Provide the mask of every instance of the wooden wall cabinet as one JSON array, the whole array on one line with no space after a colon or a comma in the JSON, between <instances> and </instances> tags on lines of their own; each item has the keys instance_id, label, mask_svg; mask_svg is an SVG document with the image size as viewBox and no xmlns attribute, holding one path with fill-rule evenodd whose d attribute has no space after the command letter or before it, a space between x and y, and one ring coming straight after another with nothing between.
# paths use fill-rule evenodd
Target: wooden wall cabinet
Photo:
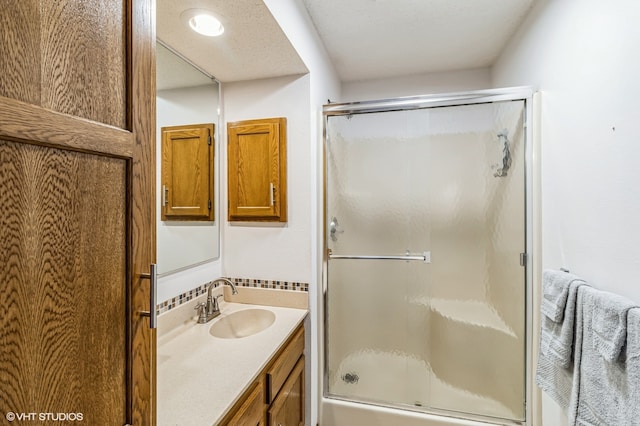
<instances>
[{"instance_id":1,"label":"wooden wall cabinet","mask_svg":"<svg viewBox=\"0 0 640 426\"><path fill-rule=\"evenodd\" d=\"M228 146L228 221L262 221L287 222L286 157L286 118L271 118L266 119L231 122L227 124Z\"/></svg>"},{"instance_id":2,"label":"wooden wall cabinet","mask_svg":"<svg viewBox=\"0 0 640 426\"><path fill-rule=\"evenodd\" d=\"M304 350L304 327L301 325L287 342L279 353L275 355L258 377L230 411L220 424L226 426L240 425L245 426L304 426L305 416L305 398L304 367L305 359L303 354Z\"/></svg>"},{"instance_id":3,"label":"wooden wall cabinet","mask_svg":"<svg viewBox=\"0 0 640 426\"><path fill-rule=\"evenodd\" d=\"M197 124L193 125L162 127L162 164L161 193L162 201L161 220L213 221L214 217L213 201L214 193L214 124Z\"/></svg>"}]
</instances>

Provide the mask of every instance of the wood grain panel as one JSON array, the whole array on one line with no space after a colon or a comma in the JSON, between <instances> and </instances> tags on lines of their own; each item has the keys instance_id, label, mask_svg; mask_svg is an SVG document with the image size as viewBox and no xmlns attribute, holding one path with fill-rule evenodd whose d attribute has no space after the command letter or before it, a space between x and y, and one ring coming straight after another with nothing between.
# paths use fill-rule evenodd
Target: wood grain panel
<instances>
[{"instance_id":1,"label":"wood grain panel","mask_svg":"<svg viewBox=\"0 0 640 426\"><path fill-rule=\"evenodd\" d=\"M238 178L237 194L239 207L258 207L269 206L272 195L270 192L271 184L277 185L278 173L273 173L273 158L278 159L277 144L273 140L275 136L273 130L270 125L265 131L256 131L239 134L237 143L238 151L238 166L237 170ZM264 172L269 169L269 173Z\"/></svg>"},{"instance_id":2,"label":"wood grain panel","mask_svg":"<svg viewBox=\"0 0 640 426\"><path fill-rule=\"evenodd\" d=\"M271 403L280 390L292 369L293 369L304 350L304 329L300 328L282 352L270 367L267 372L267 403Z\"/></svg>"},{"instance_id":3,"label":"wood grain panel","mask_svg":"<svg viewBox=\"0 0 640 426\"><path fill-rule=\"evenodd\" d=\"M41 77L40 54L40 19L39 0L2 0L3 13L0 13L0 61L0 96L11 98L36 105L40 105L40 87Z\"/></svg>"},{"instance_id":4,"label":"wood grain panel","mask_svg":"<svg viewBox=\"0 0 640 426\"><path fill-rule=\"evenodd\" d=\"M224 421L222 424L229 426L260 426L264 425L265 404L264 401L264 387L262 381L258 381L255 385L238 410L228 422Z\"/></svg>"},{"instance_id":5,"label":"wood grain panel","mask_svg":"<svg viewBox=\"0 0 640 426\"><path fill-rule=\"evenodd\" d=\"M150 0L5 0L0 8L0 202L0 301L4 310L0 320L0 409L32 406L40 400L52 407L39 406L36 410L70 411L72 400L77 410L84 410L86 424L155 425L155 331L149 329L149 319L138 314L149 309L149 282L139 278L155 260L155 31L154 2ZM123 258L114 247L115 242L126 251ZM113 287L122 284L122 276L131 286Z\"/></svg>"},{"instance_id":6,"label":"wood grain panel","mask_svg":"<svg viewBox=\"0 0 640 426\"><path fill-rule=\"evenodd\" d=\"M131 132L117 128L108 127L101 124L55 112L14 100L0 97L0 137L11 139L29 141L36 141L41 144L91 152L99 152L120 157L131 157L133 152L133 143L134 137ZM32 125L38 123L37 127Z\"/></svg>"},{"instance_id":7,"label":"wood grain panel","mask_svg":"<svg viewBox=\"0 0 640 426\"><path fill-rule=\"evenodd\" d=\"M42 73L41 106L55 111L89 119L122 128L128 128L127 117L127 46L126 39L127 23L125 18L128 14L125 0L58 0L41 2L42 36L41 55Z\"/></svg>"},{"instance_id":8,"label":"wood grain panel","mask_svg":"<svg viewBox=\"0 0 640 426\"><path fill-rule=\"evenodd\" d=\"M287 222L287 190L286 117L265 119L240 121L227 124L228 144L228 198L229 204L228 215L230 221L242 220Z\"/></svg>"},{"instance_id":9,"label":"wood grain panel","mask_svg":"<svg viewBox=\"0 0 640 426\"><path fill-rule=\"evenodd\" d=\"M268 411L268 426L303 426L305 418L304 411L304 356L302 356L291 372L283 386L281 391L276 398Z\"/></svg>"},{"instance_id":10,"label":"wood grain panel","mask_svg":"<svg viewBox=\"0 0 640 426\"><path fill-rule=\"evenodd\" d=\"M199 130L195 135L183 135L171 138L173 143L169 149L171 150L170 154L175 167L174 171L179 173L174 174L171 185L174 190L171 196L174 206L183 206L187 208L199 207L200 201L204 197L206 200L208 196L208 188L206 177L202 186L204 176L208 176L208 168L206 151L206 142L202 143ZM186 179L177 179L178 175ZM199 160L204 157L204 164ZM204 147L205 154L202 153Z\"/></svg>"},{"instance_id":11,"label":"wood grain panel","mask_svg":"<svg viewBox=\"0 0 640 426\"><path fill-rule=\"evenodd\" d=\"M4 254L0 259L0 305L5 306L5 314L0 319L0 379L3 396L0 400L0 412L64 412L83 413L88 424L124 424L127 420L128 347L127 256L128 239L127 208L128 166L125 160L0 140L0 202L3 207L0 211L0 251Z\"/></svg>"},{"instance_id":12,"label":"wood grain panel","mask_svg":"<svg viewBox=\"0 0 640 426\"><path fill-rule=\"evenodd\" d=\"M166 190L166 202L162 210L162 220L214 220L213 207L213 176L214 144L213 140L214 124L195 124L190 125L162 127L162 184Z\"/></svg>"},{"instance_id":13,"label":"wood grain panel","mask_svg":"<svg viewBox=\"0 0 640 426\"><path fill-rule=\"evenodd\" d=\"M14 99L63 113L92 120L125 129L129 129L127 81L128 60L127 25L128 8L126 0L63 0L49 1L27 0L7 0L2 3L3 11L0 15L0 57L9 59L0 61L0 96Z\"/></svg>"},{"instance_id":14,"label":"wood grain panel","mask_svg":"<svg viewBox=\"0 0 640 426\"><path fill-rule=\"evenodd\" d=\"M149 307L149 282L140 279L140 274L149 272L150 263L155 263L156 255L156 217L155 213L156 157L156 114L155 97L156 93L155 18L155 2L150 0L137 0L132 2L129 34L131 35L131 74L129 79L131 96L131 125L134 138L130 208L132 220L131 270L133 275L133 293L131 298L133 310L136 314L132 318L132 380L131 423L135 425L156 425L156 330L149 328L149 318L138 315L139 311L146 311L156 307Z\"/></svg>"}]
</instances>

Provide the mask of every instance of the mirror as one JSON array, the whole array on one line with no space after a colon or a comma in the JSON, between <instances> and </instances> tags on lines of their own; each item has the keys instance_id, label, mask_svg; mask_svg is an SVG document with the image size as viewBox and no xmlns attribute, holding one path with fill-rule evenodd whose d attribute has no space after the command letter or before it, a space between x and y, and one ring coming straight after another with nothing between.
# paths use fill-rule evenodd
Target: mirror
<instances>
[{"instance_id":1,"label":"mirror","mask_svg":"<svg viewBox=\"0 0 640 426\"><path fill-rule=\"evenodd\" d=\"M213 78L198 69L161 42L157 42L157 130L156 154L157 168L156 184L157 216L157 254L158 274L165 275L182 270L189 267L210 261L219 257L219 154L220 150L219 127L219 85ZM160 221L161 212L161 127L202 123L213 123L215 139L214 154L214 197L213 204L215 220L211 222L181 221Z\"/></svg>"}]
</instances>

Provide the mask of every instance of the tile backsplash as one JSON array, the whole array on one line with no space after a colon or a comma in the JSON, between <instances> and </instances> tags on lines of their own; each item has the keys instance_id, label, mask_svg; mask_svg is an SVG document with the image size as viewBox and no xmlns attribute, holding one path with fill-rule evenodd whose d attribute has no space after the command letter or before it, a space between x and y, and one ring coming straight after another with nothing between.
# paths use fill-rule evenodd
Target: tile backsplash
<instances>
[{"instance_id":1,"label":"tile backsplash","mask_svg":"<svg viewBox=\"0 0 640 426\"><path fill-rule=\"evenodd\" d=\"M294 282L271 280L252 279L246 278L228 278L238 287L246 287L281 290L288 290L308 292L309 283ZM207 292L209 284L215 280L212 280L177 296L162 302L157 305L157 310L158 314L163 313L179 306ZM223 282L219 282L214 285L214 288L221 286Z\"/></svg>"}]
</instances>

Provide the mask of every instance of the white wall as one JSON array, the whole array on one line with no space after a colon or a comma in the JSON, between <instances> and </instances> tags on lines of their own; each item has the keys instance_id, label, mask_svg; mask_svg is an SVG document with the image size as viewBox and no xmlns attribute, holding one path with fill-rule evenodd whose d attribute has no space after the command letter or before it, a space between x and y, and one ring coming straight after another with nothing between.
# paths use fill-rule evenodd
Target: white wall
<instances>
[{"instance_id":1,"label":"white wall","mask_svg":"<svg viewBox=\"0 0 640 426\"><path fill-rule=\"evenodd\" d=\"M603 2L598 0L564 1L542 1L535 8L502 54L492 70L494 86L530 85L542 91L541 121L542 233L542 268L565 267L600 289L616 292L640 302L640 287L637 282L640 271L640 185L640 138L640 104L636 101L640 93L640 56L637 49L640 44L640 6L633 0ZM543 425L565 425L564 415L550 399L543 397Z\"/></svg>"},{"instance_id":2,"label":"white wall","mask_svg":"<svg viewBox=\"0 0 640 426\"><path fill-rule=\"evenodd\" d=\"M346 102L366 100L395 98L405 96L412 96L437 93L445 93L476 90L487 89L492 87L490 68L479 68L477 69L463 70L447 72L429 73L381 79L355 81L343 83L341 99Z\"/></svg>"},{"instance_id":3,"label":"white wall","mask_svg":"<svg viewBox=\"0 0 640 426\"><path fill-rule=\"evenodd\" d=\"M311 224L311 196L308 183L311 179L309 163L311 146L311 133L309 123L309 75L304 75L223 84L224 98L224 122L274 117L287 117L287 174L288 220L287 224L225 222L223 229L223 271L226 276L276 280L309 282L311 274L311 237L309 231ZM223 205L227 206L227 192L225 179L224 198ZM225 149L223 170L226 169L227 156Z\"/></svg>"},{"instance_id":4,"label":"white wall","mask_svg":"<svg viewBox=\"0 0 640 426\"><path fill-rule=\"evenodd\" d=\"M306 180L305 185L310 194L309 227L306 231L311 244L308 251L310 271L309 279L310 289L309 294L310 312L306 327L308 331L306 343L307 353L312 355L307 357L306 380L309 384L307 397L306 424L315 425L318 421L318 404L321 393L321 378L322 353L321 330L319 326L322 322L320 304L322 300L321 277L321 266L322 253L320 249L322 242L321 230L322 216L322 123L321 106L329 99L338 99L340 92L340 84L335 71L317 34L314 26L301 0L264 0L266 5L289 39L310 72L309 81L308 103L305 107L309 129L308 140L309 146L308 157L305 163L307 168L304 174L296 178ZM289 180L295 178L290 172Z\"/></svg>"}]
</instances>

